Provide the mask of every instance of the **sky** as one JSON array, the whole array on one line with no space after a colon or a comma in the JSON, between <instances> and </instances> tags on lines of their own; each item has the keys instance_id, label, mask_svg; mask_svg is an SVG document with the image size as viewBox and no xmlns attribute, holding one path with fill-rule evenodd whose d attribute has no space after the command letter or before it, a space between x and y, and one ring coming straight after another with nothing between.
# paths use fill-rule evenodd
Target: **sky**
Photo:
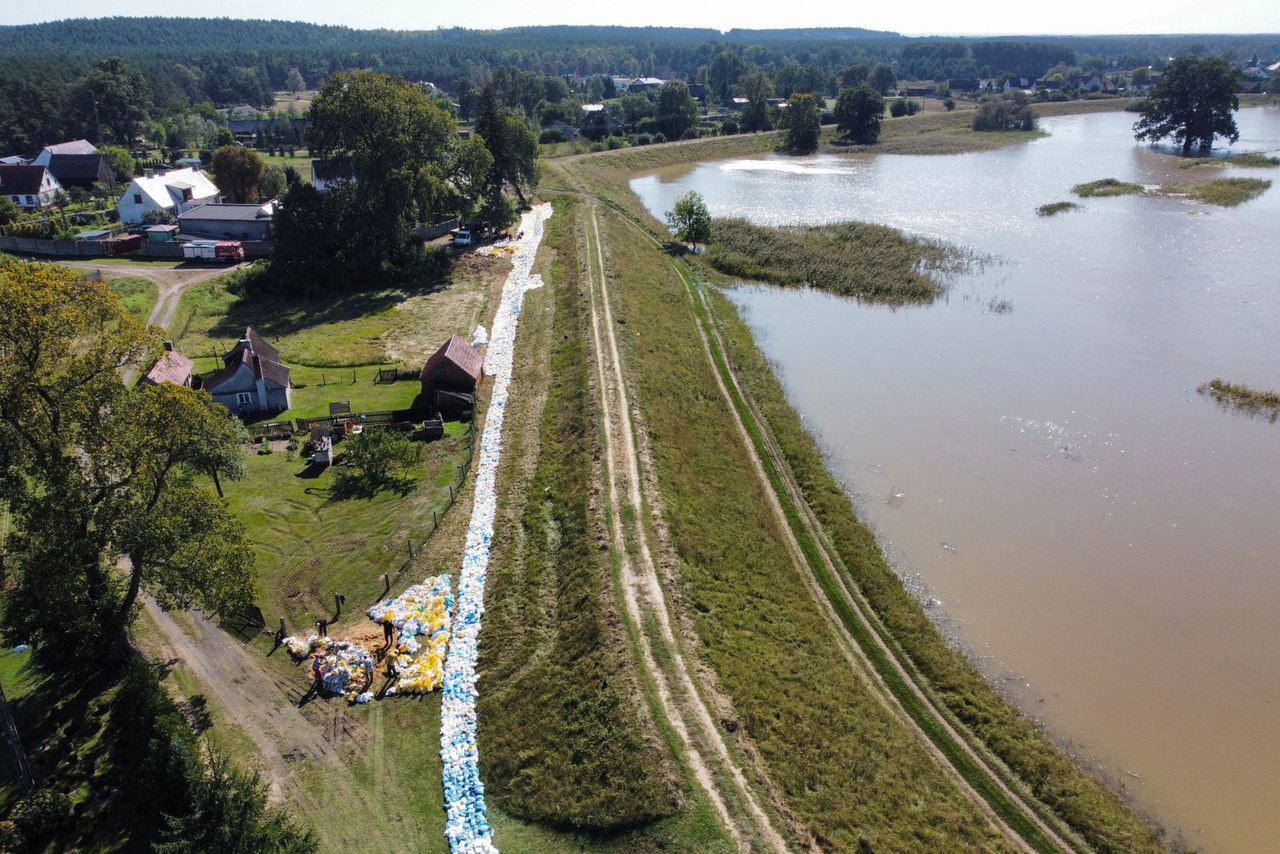
<instances>
[{"instance_id":1,"label":"sky","mask_svg":"<svg viewBox=\"0 0 1280 854\"><path fill-rule=\"evenodd\" d=\"M964 3L953 0L921 0L905 5L894 3L811 2L800 7L777 3L745 3L740 0L650 0L635 3L576 0L384 0L375 4L350 0L310 0L303 5L265 4L258 0L222 0L215 6L185 6L184 14L244 18L280 18L363 28L422 29L458 26L481 29L554 24L600 24L710 27L716 29L851 26L894 31L910 35L971 34L1280 33L1280 0L1229 0L1221 5L1200 0L1075 0L1057 3L1016 0ZM0 6L0 24L18 24L65 18L102 16L105 8L99 0L59 0L48 5L5 0ZM119 14L173 14L173 7L139 9Z\"/></svg>"}]
</instances>

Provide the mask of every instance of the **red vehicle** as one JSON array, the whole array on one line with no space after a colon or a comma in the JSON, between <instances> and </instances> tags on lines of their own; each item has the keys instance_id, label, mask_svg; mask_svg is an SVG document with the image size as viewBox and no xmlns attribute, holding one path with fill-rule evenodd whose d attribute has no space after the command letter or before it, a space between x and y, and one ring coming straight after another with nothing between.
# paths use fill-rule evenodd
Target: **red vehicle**
<instances>
[{"instance_id":1,"label":"red vehicle","mask_svg":"<svg viewBox=\"0 0 1280 854\"><path fill-rule=\"evenodd\" d=\"M192 240L183 245L183 257L190 260L219 261L228 264L236 263L244 260L245 256L242 244L237 241Z\"/></svg>"}]
</instances>

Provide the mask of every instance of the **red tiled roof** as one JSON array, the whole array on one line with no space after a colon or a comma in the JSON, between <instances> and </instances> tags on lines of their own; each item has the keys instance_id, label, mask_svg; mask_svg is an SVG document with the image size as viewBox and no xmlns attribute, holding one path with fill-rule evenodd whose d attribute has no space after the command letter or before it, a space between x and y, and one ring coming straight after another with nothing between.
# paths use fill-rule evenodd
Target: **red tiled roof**
<instances>
[{"instance_id":1,"label":"red tiled roof","mask_svg":"<svg viewBox=\"0 0 1280 854\"><path fill-rule=\"evenodd\" d=\"M420 375L425 380L429 372L447 362L451 363L478 381L482 374L483 366L483 360L480 354L467 341L455 335L437 350L427 361Z\"/></svg>"},{"instance_id":2,"label":"red tiled roof","mask_svg":"<svg viewBox=\"0 0 1280 854\"><path fill-rule=\"evenodd\" d=\"M157 385L166 382L184 386L190 380L194 366L193 360L176 351L165 351L144 377L144 381Z\"/></svg>"},{"instance_id":3,"label":"red tiled roof","mask_svg":"<svg viewBox=\"0 0 1280 854\"><path fill-rule=\"evenodd\" d=\"M278 350L263 338L250 327L246 327L245 334L241 337L250 341L250 346L254 354L260 356L269 361L279 363L280 361L280 355Z\"/></svg>"}]
</instances>

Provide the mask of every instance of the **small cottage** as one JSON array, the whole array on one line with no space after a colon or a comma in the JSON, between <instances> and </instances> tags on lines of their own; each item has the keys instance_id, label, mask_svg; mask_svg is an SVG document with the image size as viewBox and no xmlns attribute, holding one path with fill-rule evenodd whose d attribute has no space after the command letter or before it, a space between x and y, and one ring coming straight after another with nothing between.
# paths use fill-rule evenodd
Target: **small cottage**
<instances>
[{"instance_id":1,"label":"small cottage","mask_svg":"<svg viewBox=\"0 0 1280 854\"><path fill-rule=\"evenodd\" d=\"M279 352L248 326L242 338L223 358L224 367L215 373L202 378L200 386L209 392L215 401L222 404L234 414L284 411L291 407L290 368L281 364Z\"/></svg>"},{"instance_id":2,"label":"small cottage","mask_svg":"<svg viewBox=\"0 0 1280 854\"><path fill-rule=\"evenodd\" d=\"M165 341L163 354L143 377L141 383L152 385L159 385L163 383L169 383L188 387L192 385L194 362L189 358L179 352L175 349L172 341Z\"/></svg>"},{"instance_id":3,"label":"small cottage","mask_svg":"<svg viewBox=\"0 0 1280 854\"><path fill-rule=\"evenodd\" d=\"M43 165L0 165L0 195L7 196L23 210L33 210L51 205L62 188L56 177Z\"/></svg>"},{"instance_id":4,"label":"small cottage","mask_svg":"<svg viewBox=\"0 0 1280 854\"><path fill-rule=\"evenodd\" d=\"M469 408L474 401L474 392L483 372L483 360L479 352L460 336L453 336L428 359L420 374L424 399L439 410L459 407Z\"/></svg>"}]
</instances>

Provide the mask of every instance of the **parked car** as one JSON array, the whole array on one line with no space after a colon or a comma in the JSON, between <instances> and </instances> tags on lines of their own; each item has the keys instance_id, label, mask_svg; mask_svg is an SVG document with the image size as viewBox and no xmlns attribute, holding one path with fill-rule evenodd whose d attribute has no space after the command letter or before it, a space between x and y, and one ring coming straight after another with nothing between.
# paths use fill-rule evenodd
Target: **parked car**
<instances>
[{"instance_id":1,"label":"parked car","mask_svg":"<svg viewBox=\"0 0 1280 854\"><path fill-rule=\"evenodd\" d=\"M472 232L468 229L463 228L455 230L452 234L452 244L462 246L473 244Z\"/></svg>"}]
</instances>

